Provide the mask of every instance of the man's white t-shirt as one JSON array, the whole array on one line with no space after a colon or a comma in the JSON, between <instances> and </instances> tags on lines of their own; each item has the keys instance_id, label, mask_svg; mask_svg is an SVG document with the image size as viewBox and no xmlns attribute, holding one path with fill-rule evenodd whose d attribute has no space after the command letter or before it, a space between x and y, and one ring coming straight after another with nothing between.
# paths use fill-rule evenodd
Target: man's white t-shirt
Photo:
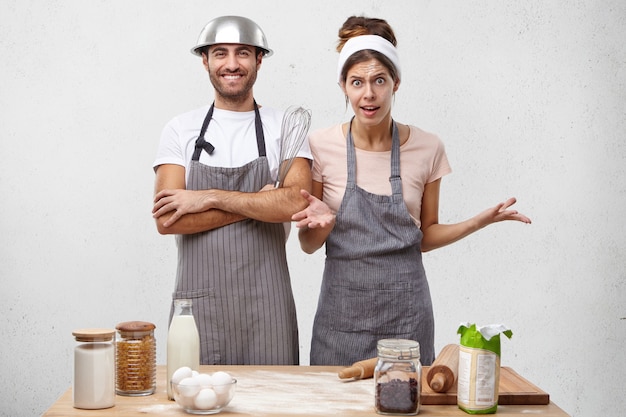
<instances>
[{"instance_id":1,"label":"man's white t-shirt","mask_svg":"<svg viewBox=\"0 0 626 417\"><path fill-rule=\"evenodd\" d=\"M203 150L200 156L199 162L205 165L230 168L243 166L259 157L256 137L255 112L236 112L214 108L213 116L205 133L204 139L215 147L214 152L210 155ZM154 169L163 164L173 164L185 167L187 182L189 173L189 165L195 149L195 143L200 133L203 122L210 106L208 105L201 108L193 110L175 117L167 123L162 132L156 158L153 164ZM265 140L266 153L272 179L276 179L280 162L280 146L283 111L267 107L259 108ZM312 160L310 149L306 138L297 156ZM284 223L286 239L289 235L291 222Z\"/></svg>"},{"instance_id":2,"label":"man's white t-shirt","mask_svg":"<svg viewBox=\"0 0 626 417\"><path fill-rule=\"evenodd\" d=\"M259 157L256 139L255 112L235 112L215 108L204 139L213 145L215 149L211 155L202 150L199 161L205 165L221 167L240 167ZM205 117L210 106L203 107L177 116L167 123L162 132L156 158L153 165L154 169L163 164L174 164L184 166L188 175L188 167L195 149L195 142L199 135ZM272 178L276 179L280 158L280 146L283 111L267 107L259 108L265 138L266 153ZM312 159L308 143L309 142L305 140L297 156Z\"/></svg>"}]
</instances>

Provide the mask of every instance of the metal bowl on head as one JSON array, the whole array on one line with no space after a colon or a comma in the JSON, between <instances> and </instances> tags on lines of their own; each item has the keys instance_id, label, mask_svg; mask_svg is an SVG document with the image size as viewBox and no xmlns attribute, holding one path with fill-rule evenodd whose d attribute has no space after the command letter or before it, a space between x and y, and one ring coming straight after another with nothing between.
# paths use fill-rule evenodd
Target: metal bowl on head
<instances>
[{"instance_id":1,"label":"metal bowl on head","mask_svg":"<svg viewBox=\"0 0 626 417\"><path fill-rule=\"evenodd\" d=\"M242 44L254 46L263 49L265 58L270 56L274 53L268 46L267 40L263 31L255 22L247 18L240 16L221 16L210 21L205 25L198 38L197 44L190 50L194 54L200 56L204 47L216 44Z\"/></svg>"}]
</instances>

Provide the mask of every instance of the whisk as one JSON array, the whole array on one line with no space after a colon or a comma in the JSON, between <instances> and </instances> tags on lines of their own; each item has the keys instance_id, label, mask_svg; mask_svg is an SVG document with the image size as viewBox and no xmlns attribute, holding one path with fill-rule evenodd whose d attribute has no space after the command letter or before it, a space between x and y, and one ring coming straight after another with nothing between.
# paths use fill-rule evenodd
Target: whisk
<instances>
[{"instance_id":1,"label":"whisk","mask_svg":"<svg viewBox=\"0 0 626 417\"><path fill-rule=\"evenodd\" d=\"M275 184L275 188L279 188L282 184L286 176L292 165L293 161L303 144L310 127L311 117L311 111L299 106L290 106L285 112L283 116L281 128L280 155L280 163L277 178Z\"/></svg>"}]
</instances>

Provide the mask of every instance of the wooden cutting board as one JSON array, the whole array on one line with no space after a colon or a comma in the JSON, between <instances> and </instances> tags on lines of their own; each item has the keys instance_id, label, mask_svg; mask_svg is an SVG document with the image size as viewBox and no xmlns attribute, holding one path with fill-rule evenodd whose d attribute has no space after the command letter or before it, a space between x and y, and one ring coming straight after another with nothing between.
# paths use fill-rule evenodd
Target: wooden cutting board
<instances>
[{"instance_id":1,"label":"wooden cutting board","mask_svg":"<svg viewBox=\"0 0 626 417\"><path fill-rule=\"evenodd\" d=\"M550 400L549 395L508 367L501 367L500 374L499 395L498 405L544 405L549 404ZM456 382L448 392L440 393L434 392L429 386L426 381L426 375L428 371L428 366L423 367L421 402L425 405L457 405L457 391Z\"/></svg>"}]
</instances>

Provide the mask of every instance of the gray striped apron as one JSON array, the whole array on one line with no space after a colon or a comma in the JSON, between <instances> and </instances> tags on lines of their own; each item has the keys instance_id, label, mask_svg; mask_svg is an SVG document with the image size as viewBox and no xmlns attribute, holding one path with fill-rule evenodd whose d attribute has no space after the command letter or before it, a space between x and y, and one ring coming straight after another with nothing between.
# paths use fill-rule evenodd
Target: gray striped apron
<instances>
[{"instance_id":1,"label":"gray striped apron","mask_svg":"<svg viewBox=\"0 0 626 417\"><path fill-rule=\"evenodd\" d=\"M174 299L188 298L193 300L193 315L200 330L200 364L290 365L299 363L298 333L295 307L286 258L285 233L282 223L267 223L249 219L209 231L187 235L178 235L178 266ZM208 166L198 162L202 150L212 153L213 147L203 139L212 115L213 105L205 118L190 165L187 186L189 190L216 189L255 192L267 184L272 183L259 111L255 102L255 123L259 158L241 167L229 168Z\"/></svg>"},{"instance_id":2,"label":"gray striped apron","mask_svg":"<svg viewBox=\"0 0 626 417\"><path fill-rule=\"evenodd\" d=\"M421 362L428 366L434 359L434 319L429 288L423 266L420 246L423 232L412 221L403 199L400 172L400 144L397 125L393 122L391 161L391 196L372 194L356 185L356 156L350 127L347 136L347 182L344 196L337 214L336 223L326 242L326 259L319 301L314 321L310 359L311 365L335 365L346 366L360 360L377 356L376 346L379 339L390 338L412 339L420 342Z\"/></svg>"}]
</instances>

